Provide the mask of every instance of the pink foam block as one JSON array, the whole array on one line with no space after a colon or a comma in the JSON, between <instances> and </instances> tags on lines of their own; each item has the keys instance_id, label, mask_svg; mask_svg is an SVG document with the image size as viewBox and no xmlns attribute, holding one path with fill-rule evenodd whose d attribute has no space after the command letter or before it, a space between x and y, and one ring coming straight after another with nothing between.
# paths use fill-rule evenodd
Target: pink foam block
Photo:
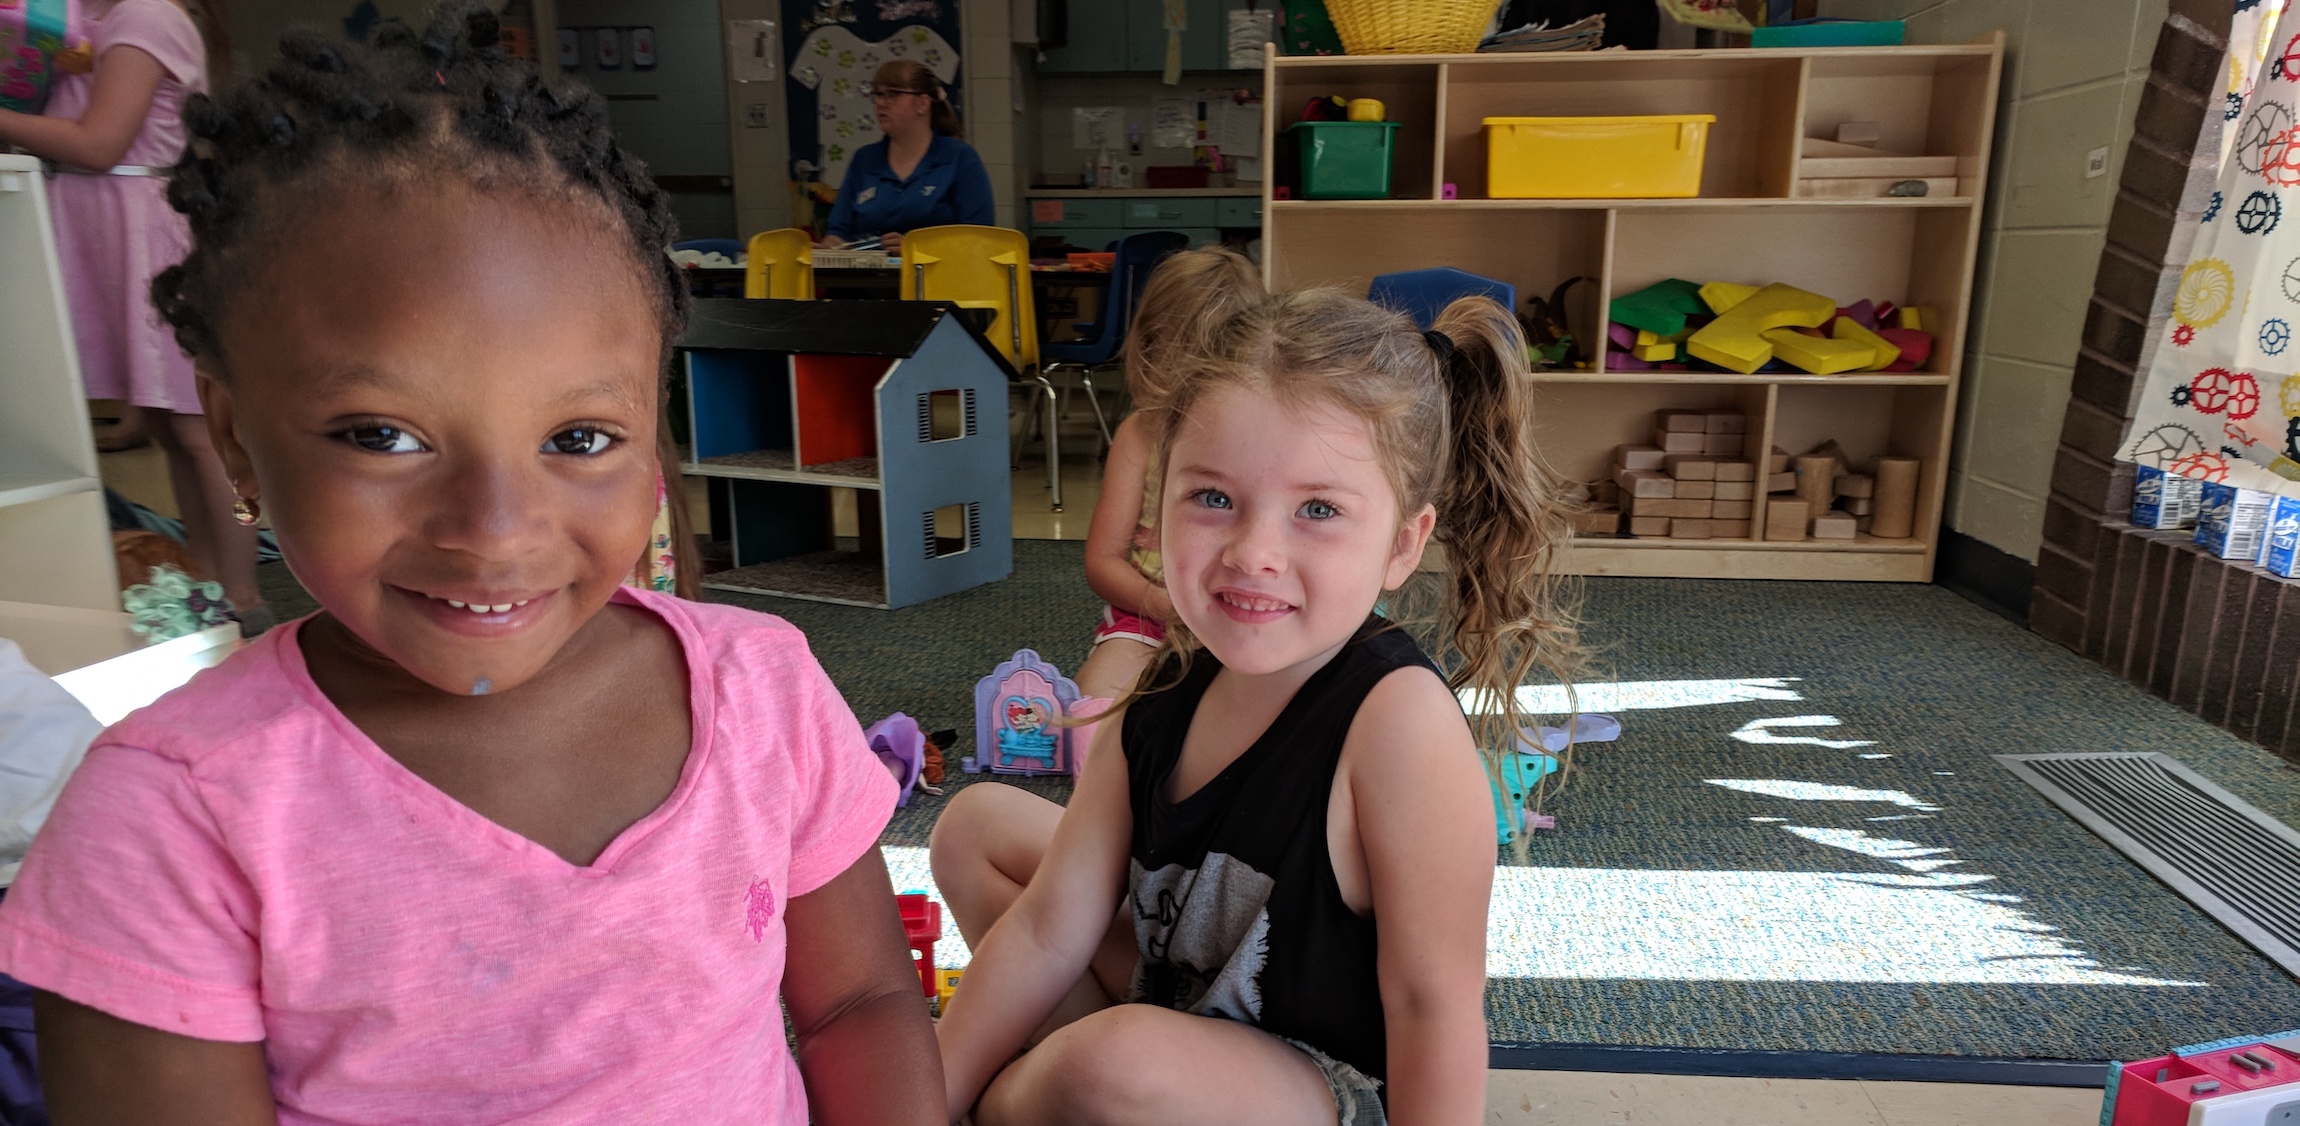
<instances>
[{"instance_id":1,"label":"pink foam block","mask_svg":"<svg viewBox=\"0 0 2300 1126\"><path fill-rule=\"evenodd\" d=\"M1608 322L1608 339L1617 349L1628 350L1636 345L1637 330L1619 322Z\"/></svg>"},{"instance_id":2,"label":"pink foam block","mask_svg":"<svg viewBox=\"0 0 2300 1126\"><path fill-rule=\"evenodd\" d=\"M1879 326L1879 317L1874 303L1866 298L1851 306L1838 308L1837 315L1849 318L1867 329L1874 331Z\"/></svg>"},{"instance_id":3,"label":"pink foam block","mask_svg":"<svg viewBox=\"0 0 2300 1126\"><path fill-rule=\"evenodd\" d=\"M1878 335L1900 348L1900 358L1884 370L1891 371L1913 371L1921 368L1929 357L1932 344L1932 335L1921 330L1892 327L1877 329Z\"/></svg>"}]
</instances>

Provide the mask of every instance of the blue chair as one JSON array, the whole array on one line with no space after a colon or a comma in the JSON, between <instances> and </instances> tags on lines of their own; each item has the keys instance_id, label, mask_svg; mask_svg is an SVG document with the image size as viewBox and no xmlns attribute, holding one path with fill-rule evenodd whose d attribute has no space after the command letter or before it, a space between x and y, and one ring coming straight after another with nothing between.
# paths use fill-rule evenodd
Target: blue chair
<instances>
[{"instance_id":1,"label":"blue chair","mask_svg":"<svg viewBox=\"0 0 2300 1126\"><path fill-rule=\"evenodd\" d=\"M1370 287L1369 300L1412 316L1419 328L1428 330L1439 313L1455 299L1473 296L1489 296L1514 314L1517 308L1514 287L1510 284L1449 267L1439 267L1377 276Z\"/></svg>"},{"instance_id":2,"label":"blue chair","mask_svg":"<svg viewBox=\"0 0 2300 1126\"><path fill-rule=\"evenodd\" d=\"M1152 272L1168 256L1188 247L1189 236L1176 231L1146 231L1118 240L1099 318L1094 321L1074 324L1083 340L1041 344L1042 374L1051 375L1061 368L1077 368L1077 379L1093 408L1106 447L1111 439L1111 429L1095 391L1091 376L1093 369L1118 361L1135 307Z\"/></svg>"}]
</instances>

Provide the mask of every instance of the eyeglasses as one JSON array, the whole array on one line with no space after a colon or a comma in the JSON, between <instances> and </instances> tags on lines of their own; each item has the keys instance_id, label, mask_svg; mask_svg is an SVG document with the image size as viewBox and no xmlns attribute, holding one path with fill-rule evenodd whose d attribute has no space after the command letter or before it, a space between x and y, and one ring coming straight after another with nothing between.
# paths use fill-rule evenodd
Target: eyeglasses
<instances>
[{"instance_id":1,"label":"eyeglasses","mask_svg":"<svg viewBox=\"0 0 2300 1126\"><path fill-rule=\"evenodd\" d=\"M886 88L870 90L869 96L875 102L886 102L902 96L909 96L932 97L928 92L895 88Z\"/></svg>"}]
</instances>

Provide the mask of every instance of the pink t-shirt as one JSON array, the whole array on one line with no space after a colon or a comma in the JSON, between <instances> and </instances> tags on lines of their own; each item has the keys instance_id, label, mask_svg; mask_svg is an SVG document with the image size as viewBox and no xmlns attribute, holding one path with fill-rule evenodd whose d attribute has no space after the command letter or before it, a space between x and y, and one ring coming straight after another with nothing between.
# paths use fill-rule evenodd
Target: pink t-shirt
<instances>
[{"instance_id":1,"label":"pink t-shirt","mask_svg":"<svg viewBox=\"0 0 2300 1126\"><path fill-rule=\"evenodd\" d=\"M866 747L856 720L793 626L774 617L625 588L617 597L658 614L681 639L692 683L693 746L674 793L582 869L459 804L402 767L341 716L311 681L290 624L105 732L69 783L0 910L0 969L33 985L143 1025L204 1039L265 1042L281 1123L805 1123L806 1101L777 1005L785 958L784 905L833 879L874 846L897 797L894 781Z\"/></svg>"}]
</instances>

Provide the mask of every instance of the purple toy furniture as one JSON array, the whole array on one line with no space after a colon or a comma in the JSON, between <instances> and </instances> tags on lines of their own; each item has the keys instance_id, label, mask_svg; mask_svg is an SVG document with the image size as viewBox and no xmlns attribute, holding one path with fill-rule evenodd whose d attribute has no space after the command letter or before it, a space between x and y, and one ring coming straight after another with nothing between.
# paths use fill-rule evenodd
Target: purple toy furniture
<instances>
[{"instance_id":1,"label":"purple toy furniture","mask_svg":"<svg viewBox=\"0 0 2300 1126\"><path fill-rule=\"evenodd\" d=\"M1030 649L1022 649L976 684L976 761L994 773L1020 775L1068 774L1073 769L1072 729L1054 725L1053 721L1070 715L1080 695L1077 685Z\"/></svg>"}]
</instances>

